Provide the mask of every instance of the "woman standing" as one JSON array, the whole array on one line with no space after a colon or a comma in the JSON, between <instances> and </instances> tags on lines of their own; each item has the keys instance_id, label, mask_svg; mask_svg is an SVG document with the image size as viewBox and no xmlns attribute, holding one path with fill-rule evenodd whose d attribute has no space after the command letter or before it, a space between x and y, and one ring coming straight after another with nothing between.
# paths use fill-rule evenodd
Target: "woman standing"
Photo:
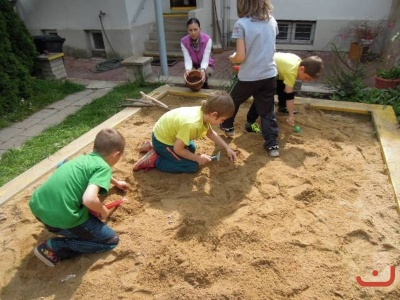
<instances>
[{"instance_id":1,"label":"woman standing","mask_svg":"<svg viewBox=\"0 0 400 300\"><path fill-rule=\"evenodd\" d=\"M194 69L201 69L202 80L204 83L202 88L208 88L207 78L212 74L215 63L211 57L212 43L212 39L205 33L201 32L200 21L196 18L192 18L188 20L187 25L188 35L187 35L181 39L181 48L183 53L185 66L185 77Z\"/></svg>"}]
</instances>

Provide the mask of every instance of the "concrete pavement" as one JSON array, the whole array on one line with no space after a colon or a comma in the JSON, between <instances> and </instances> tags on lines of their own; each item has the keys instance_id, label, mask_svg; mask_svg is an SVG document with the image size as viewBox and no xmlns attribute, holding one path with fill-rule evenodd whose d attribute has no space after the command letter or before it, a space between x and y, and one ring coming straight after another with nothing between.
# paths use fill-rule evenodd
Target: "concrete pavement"
<instances>
[{"instance_id":1,"label":"concrete pavement","mask_svg":"<svg viewBox=\"0 0 400 300\"><path fill-rule=\"evenodd\" d=\"M116 82L95 81L84 80L79 82L86 85L86 90L68 96L62 100L52 104L37 112L21 122L15 123L9 127L0 130L0 155L10 149L16 149L22 146L25 142L39 134L50 127L60 123L68 116L78 111L85 105L90 103L95 99L103 96L109 92L114 87L120 83Z\"/></svg>"}]
</instances>

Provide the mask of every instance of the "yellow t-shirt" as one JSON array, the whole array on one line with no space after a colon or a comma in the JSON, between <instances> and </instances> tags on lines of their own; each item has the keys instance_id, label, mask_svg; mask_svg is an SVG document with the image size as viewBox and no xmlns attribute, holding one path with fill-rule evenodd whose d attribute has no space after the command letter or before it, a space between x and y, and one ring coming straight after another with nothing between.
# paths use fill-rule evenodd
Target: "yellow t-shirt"
<instances>
[{"instance_id":1,"label":"yellow t-shirt","mask_svg":"<svg viewBox=\"0 0 400 300\"><path fill-rule=\"evenodd\" d=\"M171 146L175 144L176 139L180 139L185 145L189 145L189 141L205 136L210 128L210 124L208 123L204 124L203 113L200 106L196 106L192 107L182 107L174 109L164 114L156 123L154 127L153 132L158 141Z\"/></svg>"},{"instance_id":2,"label":"yellow t-shirt","mask_svg":"<svg viewBox=\"0 0 400 300\"><path fill-rule=\"evenodd\" d=\"M284 53L276 52L274 55L274 59L277 66L278 74L278 79L283 81L285 85L294 88L298 74L299 64L300 66L301 58L295 54L289 53Z\"/></svg>"}]
</instances>

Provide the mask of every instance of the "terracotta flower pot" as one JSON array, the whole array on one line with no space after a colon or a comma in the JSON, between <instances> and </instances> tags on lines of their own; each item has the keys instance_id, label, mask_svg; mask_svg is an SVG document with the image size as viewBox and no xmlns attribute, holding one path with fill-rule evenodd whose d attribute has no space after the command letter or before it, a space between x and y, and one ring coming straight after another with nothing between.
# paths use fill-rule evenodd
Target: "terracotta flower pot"
<instances>
[{"instance_id":1,"label":"terracotta flower pot","mask_svg":"<svg viewBox=\"0 0 400 300\"><path fill-rule=\"evenodd\" d=\"M193 91L199 91L202 87L204 83L203 81L202 83L202 78L201 71L196 70L192 70L186 77L184 75L184 79L187 86Z\"/></svg>"},{"instance_id":2,"label":"terracotta flower pot","mask_svg":"<svg viewBox=\"0 0 400 300\"><path fill-rule=\"evenodd\" d=\"M395 89L399 84L400 86L400 78L396 79L387 79L377 76L375 78L375 87L379 89Z\"/></svg>"}]
</instances>

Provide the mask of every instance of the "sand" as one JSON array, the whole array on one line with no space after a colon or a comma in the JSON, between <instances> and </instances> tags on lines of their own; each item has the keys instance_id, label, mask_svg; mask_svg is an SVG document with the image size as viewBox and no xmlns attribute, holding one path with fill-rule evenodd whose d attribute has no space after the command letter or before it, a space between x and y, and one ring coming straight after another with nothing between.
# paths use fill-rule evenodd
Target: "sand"
<instances>
[{"instance_id":1,"label":"sand","mask_svg":"<svg viewBox=\"0 0 400 300\"><path fill-rule=\"evenodd\" d=\"M111 252L83 256L61 262L54 268L49 268L33 255L33 249L42 240L52 237L32 215L27 204L33 190L40 182L15 197L0 208L6 219L0 220L1 235L0 240L1 299L400 299L399 273L393 283L386 287L361 287L355 279L359 274L365 282L388 282L391 274L390 266L398 266L400 262L399 225L396 202L374 129L369 116L327 112L300 105L297 121L304 133L298 134L287 124L285 115L279 115L281 156L277 158L270 158L263 148L261 135L244 132L245 115L249 107L249 101L241 107L236 122L236 134L233 139L226 139L239 154L237 162L231 163L223 151L220 161L203 166L197 174L166 174L156 170L132 172L132 166L142 155L137 150L139 144L150 137L152 126L164 111L158 107L145 108L118 127L127 140L126 154L115 168L115 177L128 181L132 187L125 196L129 202L114 210L107 222L120 234L121 243ZM184 98L170 95L162 100L171 106L198 105L201 99ZM216 154L218 150L210 140L197 140L198 153ZM105 202L121 199L122 194L113 187ZM371 274L374 269L380 273L375 277ZM90 152L90 146L79 153Z\"/></svg>"}]
</instances>

